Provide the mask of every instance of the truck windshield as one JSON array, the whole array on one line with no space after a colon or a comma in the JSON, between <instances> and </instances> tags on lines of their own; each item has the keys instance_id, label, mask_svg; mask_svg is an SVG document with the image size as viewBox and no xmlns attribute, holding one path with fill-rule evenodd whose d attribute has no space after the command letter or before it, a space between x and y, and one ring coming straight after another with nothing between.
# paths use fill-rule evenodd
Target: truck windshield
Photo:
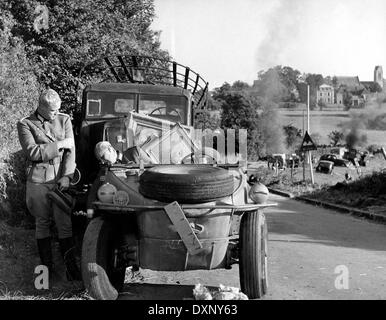
<instances>
[{"instance_id":1,"label":"truck windshield","mask_svg":"<svg viewBox=\"0 0 386 320\"><path fill-rule=\"evenodd\" d=\"M126 93L98 92L89 92L87 96L86 115L89 117L114 117L126 114L131 111L135 111L135 95Z\"/></svg>"},{"instance_id":2,"label":"truck windshield","mask_svg":"<svg viewBox=\"0 0 386 320\"><path fill-rule=\"evenodd\" d=\"M183 96L165 96L145 94L141 94L139 97L139 105L138 112L142 114L150 115L150 116L168 120L174 122L179 122L183 124L187 124L188 99Z\"/></svg>"},{"instance_id":3,"label":"truck windshield","mask_svg":"<svg viewBox=\"0 0 386 320\"><path fill-rule=\"evenodd\" d=\"M182 124L188 124L188 99L184 96L180 96L148 94L120 93L112 92L88 92L87 97L86 112L86 116L92 118L104 118L120 116L127 114L132 111L136 111L140 113L154 117L168 120L174 122L179 122Z\"/></svg>"}]
</instances>

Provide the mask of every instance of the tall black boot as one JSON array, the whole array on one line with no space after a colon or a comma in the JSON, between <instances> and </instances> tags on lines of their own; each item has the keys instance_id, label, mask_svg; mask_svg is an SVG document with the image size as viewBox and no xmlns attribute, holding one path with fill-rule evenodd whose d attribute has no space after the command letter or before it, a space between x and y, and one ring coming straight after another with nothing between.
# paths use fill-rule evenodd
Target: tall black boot
<instances>
[{"instance_id":1,"label":"tall black boot","mask_svg":"<svg viewBox=\"0 0 386 320\"><path fill-rule=\"evenodd\" d=\"M51 237L41 239L37 239L37 245L40 258L41 262L41 264L47 266L49 273L49 286L51 287L55 286L63 280L62 276L55 270L53 260L52 254Z\"/></svg>"},{"instance_id":2,"label":"tall black boot","mask_svg":"<svg viewBox=\"0 0 386 320\"><path fill-rule=\"evenodd\" d=\"M51 242L51 237L41 239L37 239L37 244L39 255L41 262L41 264L47 266L47 267L51 273L53 266L52 253Z\"/></svg>"},{"instance_id":3,"label":"tall black boot","mask_svg":"<svg viewBox=\"0 0 386 320\"><path fill-rule=\"evenodd\" d=\"M67 278L69 281L74 280L81 281L82 279L80 269L77 262L76 251L76 250L72 236L67 238L59 239L60 250L65 263L66 269Z\"/></svg>"}]
</instances>

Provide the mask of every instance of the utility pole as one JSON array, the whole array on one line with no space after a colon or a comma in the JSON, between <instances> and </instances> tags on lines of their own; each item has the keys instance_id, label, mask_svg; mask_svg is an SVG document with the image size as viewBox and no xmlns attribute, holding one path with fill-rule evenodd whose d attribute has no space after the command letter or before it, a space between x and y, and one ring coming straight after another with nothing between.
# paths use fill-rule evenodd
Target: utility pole
<instances>
[{"instance_id":1,"label":"utility pole","mask_svg":"<svg viewBox=\"0 0 386 320\"><path fill-rule=\"evenodd\" d=\"M309 135L310 133L310 94L310 87L308 83L307 86L307 131ZM311 151L308 151L308 159L310 167L311 180L312 186L314 183L313 167L312 162L312 156Z\"/></svg>"}]
</instances>

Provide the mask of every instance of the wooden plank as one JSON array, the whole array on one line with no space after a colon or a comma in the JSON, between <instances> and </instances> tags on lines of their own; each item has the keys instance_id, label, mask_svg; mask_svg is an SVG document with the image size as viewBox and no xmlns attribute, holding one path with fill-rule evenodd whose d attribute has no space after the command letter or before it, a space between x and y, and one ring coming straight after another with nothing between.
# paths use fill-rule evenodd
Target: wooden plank
<instances>
[{"instance_id":1,"label":"wooden plank","mask_svg":"<svg viewBox=\"0 0 386 320\"><path fill-rule=\"evenodd\" d=\"M171 203L164 207L164 209L181 238L189 253L192 255L196 254L201 251L202 245L194 232L191 227L183 211L177 201Z\"/></svg>"}]
</instances>

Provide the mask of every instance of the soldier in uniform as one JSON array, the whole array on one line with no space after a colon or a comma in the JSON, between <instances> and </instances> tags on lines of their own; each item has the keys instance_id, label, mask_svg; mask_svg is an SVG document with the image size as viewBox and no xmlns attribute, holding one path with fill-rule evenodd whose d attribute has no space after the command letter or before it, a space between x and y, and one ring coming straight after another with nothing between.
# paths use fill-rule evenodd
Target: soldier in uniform
<instances>
[{"instance_id":1,"label":"soldier in uniform","mask_svg":"<svg viewBox=\"0 0 386 320\"><path fill-rule=\"evenodd\" d=\"M72 236L72 227L71 216L65 213L56 205L48 199L47 193L57 187L63 190L68 189L75 170L75 150L73 133L71 121L68 115L58 112L61 105L61 100L57 92L49 88L41 93L37 110L29 116L20 120L17 124L18 133L21 146L27 157L28 162L27 167L26 202L28 210L35 217L37 245L41 263L47 266L49 270L53 271L50 224L53 216L58 232L60 250L63 257L67 271L67 279L72 280L80 280L81 276L75 257L75 248Z\"/></svg>"}]
</instances>

